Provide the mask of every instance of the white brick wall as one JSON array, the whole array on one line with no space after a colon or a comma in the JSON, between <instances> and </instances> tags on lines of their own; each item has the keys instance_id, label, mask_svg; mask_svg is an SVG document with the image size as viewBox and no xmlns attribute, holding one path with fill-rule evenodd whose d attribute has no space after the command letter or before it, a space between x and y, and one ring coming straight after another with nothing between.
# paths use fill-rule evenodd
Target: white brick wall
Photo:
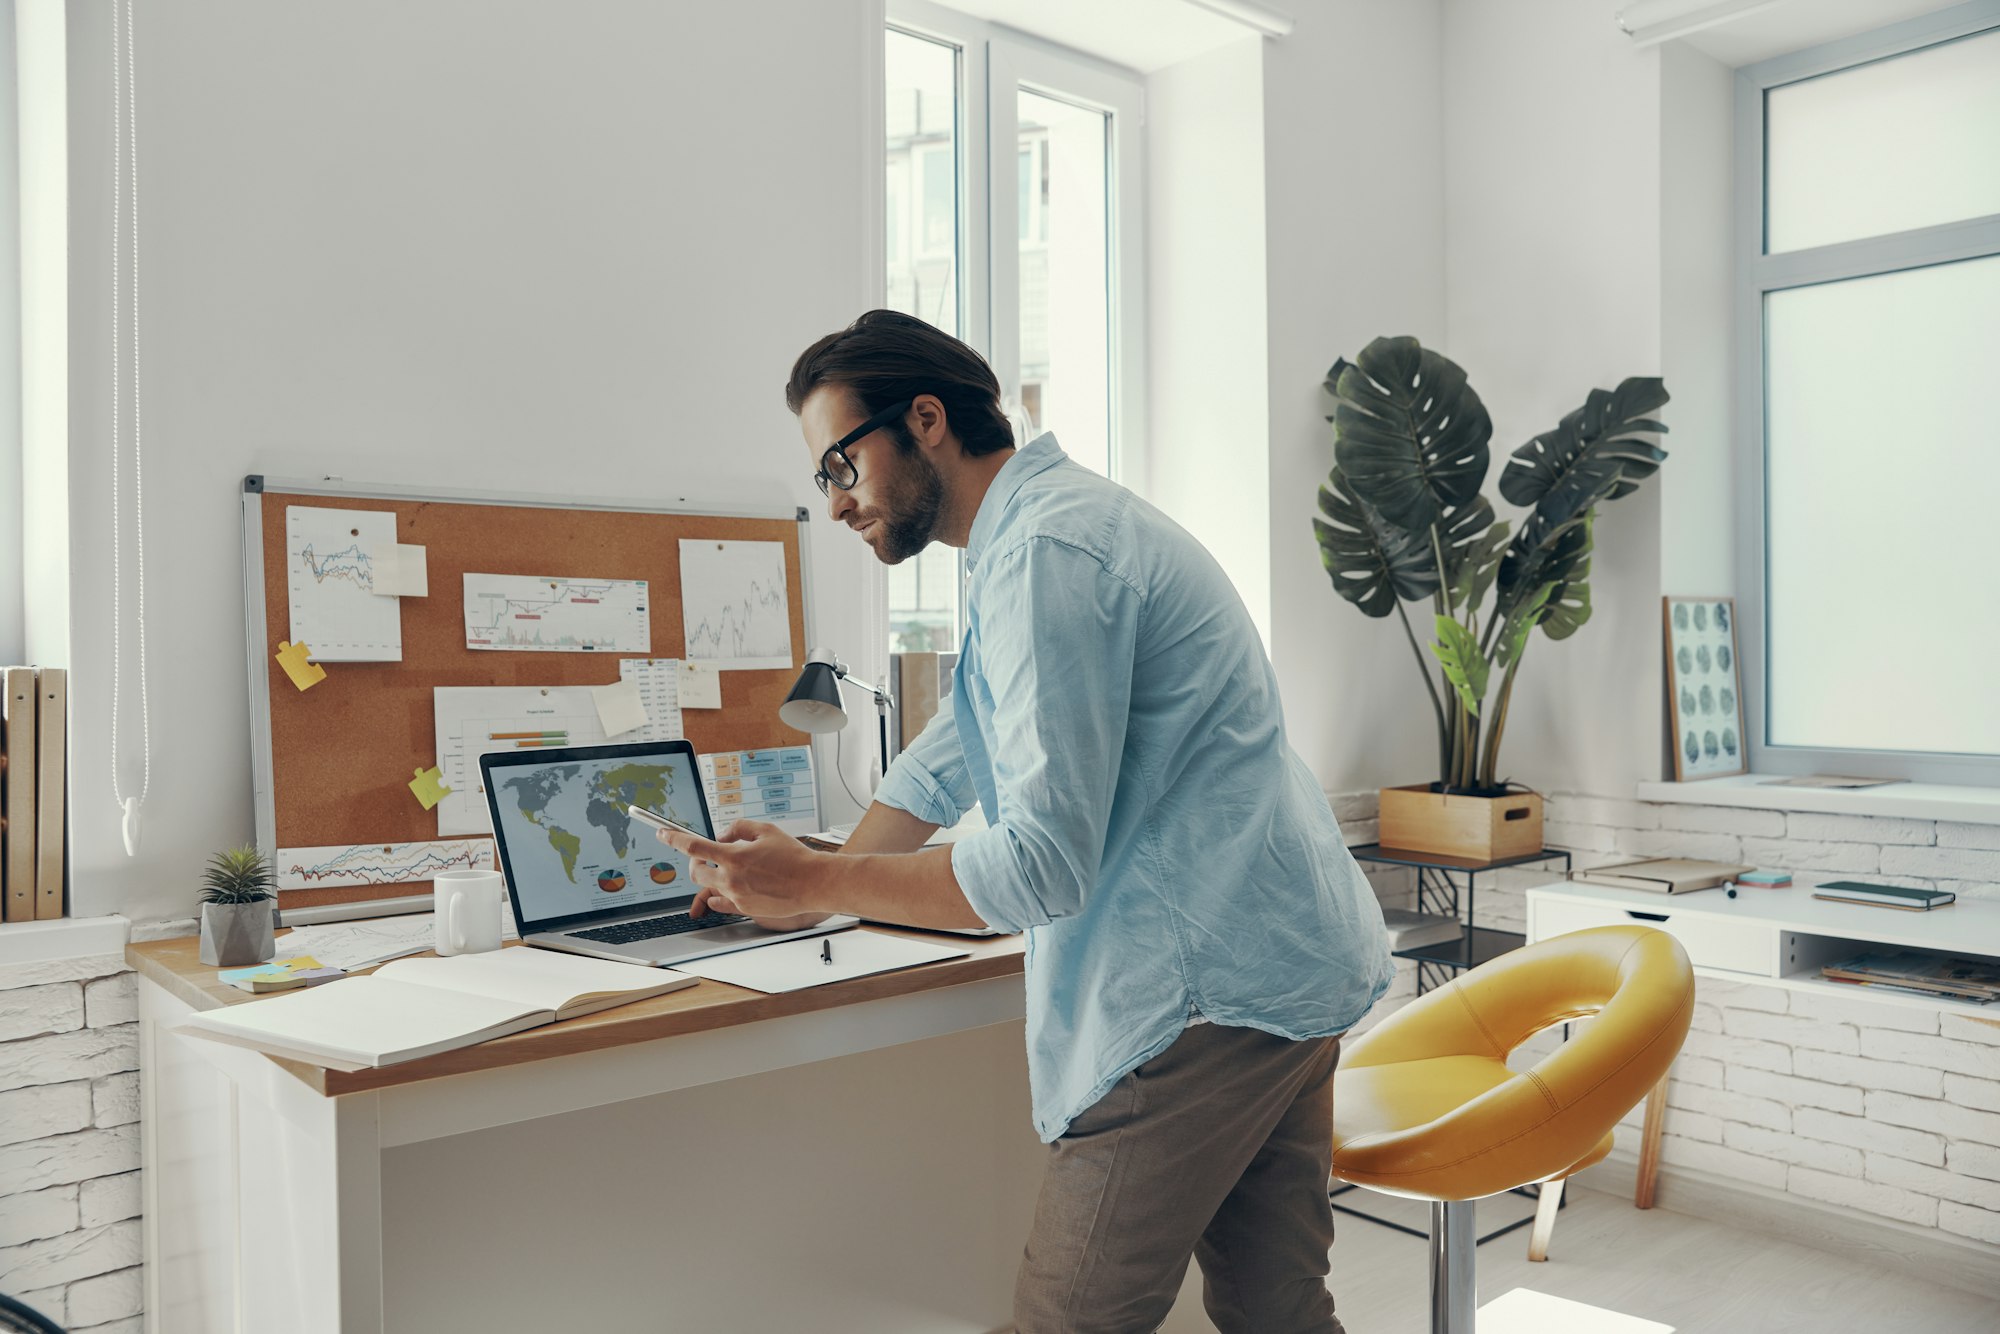
<instances>
[{"instance_id":1,"label":"white brick wall","mask_svg":"<svg viewBox=\"0 0 2000 1334\"><path fill-rule=\"evenodd\" d=\"M2000 1247L2000 1026L1972 1016L1702 978L1690 1034L1670 1078L1661 1153L1666 1172L1681 1167L1927 1228L1959 1240ZM1546 797L1546 842L1571 849L1579 867L1637 855L1679 855L1744 861L1792 870L1801 884L1856 875L1954 891L1964 899L2000 899L2000 826L1644 802L1559 792ZM1560 865L1481 875L1473 919L1480 926L1523 930L1526 887L1559 878ZM1334 804L1349 832L1375 816L1374 793L1346 793ZM1414 971L1409 965L1363 1026L1414 998ZM1384 903L1408 906L1409 873L1370 875ZM1620 1141L1635 1151L1642 1117L1637 1107L1621 1122ZM1543 1049L1541 1039L1509 1062L1516 1070L1531 1066Z\"/></svg>"},{"instance_id":2,"label":"white brick wall","mask_svg":"<svg viewBox=\"0 0 2000 1334\"><path fill-rule=\"evenodd\" d=\"M91 1334L137 1334L141 1324L141 1269L136 991L121 954L0 966L0 1290L16 1295L66 1328Z\"/></svg>"}]
</instances>

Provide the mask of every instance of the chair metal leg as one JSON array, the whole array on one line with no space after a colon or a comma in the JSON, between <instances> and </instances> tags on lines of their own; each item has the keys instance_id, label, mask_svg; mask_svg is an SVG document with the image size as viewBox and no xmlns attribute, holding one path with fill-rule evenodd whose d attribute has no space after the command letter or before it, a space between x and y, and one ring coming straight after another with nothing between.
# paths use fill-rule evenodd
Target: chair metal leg
<instances>
[{"instance_id":1,"label":"chair metal leg","mask_svg":"<svg viewBox=\"0 0 2000 1334\"><path fill-rule=\"evenodd\" d=\"M1431 1334L1474 1334L1476 1299L1476 1262L1475 1201L1432 1201L1430 1247Z\"/></svg>"}]
</instances>

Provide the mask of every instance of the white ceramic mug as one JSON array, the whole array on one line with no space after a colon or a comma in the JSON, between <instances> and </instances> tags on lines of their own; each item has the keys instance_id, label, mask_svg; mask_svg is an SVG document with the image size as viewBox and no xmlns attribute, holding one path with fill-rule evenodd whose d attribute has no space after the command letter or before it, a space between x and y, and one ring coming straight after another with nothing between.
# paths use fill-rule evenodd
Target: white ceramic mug
<instances>
[{"instance_id":1,"label":"white ceramic mug","mask_svg":"<svg viewBox=\"0 0 2000 1334\"><path fill-rule=\"evenodd\" d=\"M443 956L491 951L501 948L503 931L502 918L505 908L503 876L499 870L465 869L440 872L434 879L435 931L435 952Z\"/></svg>"}]
</instances>

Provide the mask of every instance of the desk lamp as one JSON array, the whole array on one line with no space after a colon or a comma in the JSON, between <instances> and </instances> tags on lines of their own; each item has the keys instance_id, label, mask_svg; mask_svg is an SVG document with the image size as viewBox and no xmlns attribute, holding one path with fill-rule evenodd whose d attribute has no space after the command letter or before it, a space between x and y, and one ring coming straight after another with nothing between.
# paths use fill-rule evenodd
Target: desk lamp
<instances>
[{"instance_id":1,"label":"desk lamp","mask_svg":"<svg viewBox=\"0 0 2000 1334\"><path fill-rule=\"evenodd\" d=\"M872 693L877 708L881 751L881 773L886 774L889 759L887 719L892 698L883 687L856 680L830 650L815 647L808 655L808 661L779 712L782 722L801 731L817 734L838 732L847 725L848 715L842 703L837 683Z\"/></svg>"}]
</instances>

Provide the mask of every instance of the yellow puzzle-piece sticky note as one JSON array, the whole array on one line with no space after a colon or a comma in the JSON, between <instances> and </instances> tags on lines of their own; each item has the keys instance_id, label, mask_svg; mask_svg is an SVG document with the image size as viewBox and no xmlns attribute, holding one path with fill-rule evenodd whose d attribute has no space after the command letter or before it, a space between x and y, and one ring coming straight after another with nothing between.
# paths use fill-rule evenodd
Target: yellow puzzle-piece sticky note
<instances>
[{"instance_id":1,"label":"yellow puzzle-piece sticky note","mask_svg":"<svg viewBox=\"0 0 2000 1334\"><path fill-rule=\"evenodd\" d=\"M324 668L310 661L311 648L303 642L295 644L281 641L280 650L276 655L276 659L298 690L303 691L325 679L326 675Z\"/></svg>"},{"instance_id":2,"label":"yellow puzzle-piece sticky note","mask_svg":"<svg viewBox=\"0 0 2000 1334\"><path fill-rule=\"evenodd\" d=\"M435 767L415 770L415 779L407 785L427 811L433 808L453 790L442 783L441 769Z\"/></svg>"}]
</instances>

